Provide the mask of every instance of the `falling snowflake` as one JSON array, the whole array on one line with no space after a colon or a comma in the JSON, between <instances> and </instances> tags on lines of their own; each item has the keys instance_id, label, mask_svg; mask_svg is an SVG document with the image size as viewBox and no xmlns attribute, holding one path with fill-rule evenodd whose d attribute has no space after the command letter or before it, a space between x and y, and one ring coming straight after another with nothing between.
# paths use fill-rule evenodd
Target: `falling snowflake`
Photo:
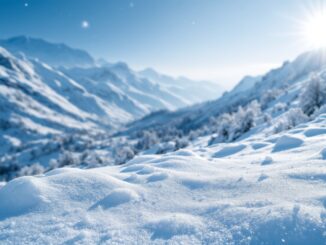
<instances>
[{"instance_id":1,"label":"falling snowflake","mask_svg":"<svg viewBox=\"0 0 326 245\"><path fill-rule=\"evenodd\" d=\"M135 6L133 2L130 2L129 5L130 8L133 8Z\"/></svg>"},{"instance_id":2,"label":"falling snowflake","mask_svg":"<svg viewBox=\"0 0 326 245\"><path fill-rule=\"evenodd\" d=\"M30 5L27 3L25 3L24 6L27 7Z\"/></svg>"}]
</instances>

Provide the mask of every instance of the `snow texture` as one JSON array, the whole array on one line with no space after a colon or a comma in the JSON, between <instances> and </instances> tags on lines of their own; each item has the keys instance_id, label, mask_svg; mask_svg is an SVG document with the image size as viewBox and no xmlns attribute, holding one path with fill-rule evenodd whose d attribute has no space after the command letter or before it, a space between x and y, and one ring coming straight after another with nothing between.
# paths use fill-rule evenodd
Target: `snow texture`
<instances>
[{"instance_id":1,"label":"snow texture","mask_svg":"<svg viewBox=\"0 0 326 245\"><path fill-rule=\"evenodd\" d=\"M56 169L44 175L18 178L8 183L0 189L0 240L7 244L27 243L40 244L58 243L63 244L200 244L280 244L301 245L308 244L321 245L326 243L325 229L326 215L325 210L326 200L325 183L326 179L325 164L325 137L321 128L326 122L325 114L313 121L297 127L306 129L300 132L275 135L265 138L258 135L239 141L237 145L219 144L209 147L191 146L186 149L161 155L145 155L136 157L125 165L104 167L86 170L67 168ZM314 128L314 137L305 137L306 131ZM253 141L265 147L251 147ZM222 158L215 158L218 152Z\"/></svg>"}]
</instances>

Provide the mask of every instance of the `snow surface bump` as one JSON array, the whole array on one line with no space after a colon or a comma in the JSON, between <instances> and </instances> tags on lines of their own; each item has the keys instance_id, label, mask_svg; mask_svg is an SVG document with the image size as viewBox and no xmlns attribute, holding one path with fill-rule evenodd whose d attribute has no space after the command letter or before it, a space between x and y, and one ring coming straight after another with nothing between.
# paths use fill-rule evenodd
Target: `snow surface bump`
<instances>
[{"instance_id":1,"label":"snow surface bump","mask_svg":"<svg viewBox=\"0 0 326 245\"><path fill-rule=\"evenodd\" d=\"M311 129L307 129L304 133L305 136L307 137L311 137L325 135L326 133L326 128L309 128Z\"/></svg>"},{"instance_id":2,"label":"snow surface bump","mask_svg":"<svg viewBox=\"0 0 326 245\"><path fill-rule=\"evenodd\" d=\"M324 148L321 152L321 156L323 160L326 160L326 148Z\"/></svg>"},{"instance_id":3,"label":"snow surface bump","mask_svg":"<svg viewBox=\"0 0 326 245\"><path fill-rule=\"evenodd\" d=\"M130 201L139 199L138 198L138 194L134 191L129 189L124 189L120 188L122 189L117 189L113 191L107 196L95 204L90 208L91 210L97 208L97 207L101 207L105 209L117 206Z\"/></svg>"},{"instance_id":4,"label":"snow surface bump","mask_svg":"<svg viewBox=\"0 0 326 245\"><path fill-rule=\"evenodd\" d=\"M156 240L154 239L159 239L168 240L174 236L186 235L190 236L196 233L197 230L205 227L200 218L191 215L179 213L174 213L172 214L168 214L161 217L153 220L144 225L152 234L151 239Z\"/></svg>"},{"instance_id":5,"label":"snow surface bump","mask_svg":"<svg viewBox=\"0 0 326 245\"><path fill-rule=\"evenodd\" d=\"M281 136L277 141L274 147L273 152L275 152L284 151L289 149L296 148L303 144L304 142L302 139L295 137L287 135L283 135L285 136Z\"/></svg>"},{"instance_id":6,"label":"snow surface bump","mask_svg":"<svg viewBox=\"0 0 326 245\"><path fill-rule=\"evenodd\" d=\"M223 148L219 151L215 153L213 157L215 157L217 158L229 156L237 153L241 151L246 148L246 145L240 144L239 145L229 146L227 146Z\"/></svg>"}]
</instances>

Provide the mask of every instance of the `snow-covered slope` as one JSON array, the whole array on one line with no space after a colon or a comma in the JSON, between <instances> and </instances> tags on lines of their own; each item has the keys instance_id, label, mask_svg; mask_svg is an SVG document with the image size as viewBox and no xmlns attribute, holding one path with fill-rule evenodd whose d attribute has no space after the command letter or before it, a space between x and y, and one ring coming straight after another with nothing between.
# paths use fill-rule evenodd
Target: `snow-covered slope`
<instances>
[{"instance_id":1,"label":"snow-covered slope","mask_svg":"<svg viewBox=\"0 0 326 245\"><path fill-rule=\"evenodd\" d=\"M272 108L278 103L288 103L290 107L297 106L299 96L309 81L312 75L316 75L322 78L326 77L326 50L314 50L303 54L291 62L285 62L281 67L274 69L262 76L257 78L258 80L249 79L249 84L245 84L248 89L242 89L243 83L248 81L246 78L243 80L232 90L223 94L219 99L198 105L182 109L176 112L168 112L156 113L132 124L129 131L135 130L139 130L143 124L147 128L167 127L173 127L182 128L186 131L194 130L207 125L211 118L216 117L226 112L234 112L239 106L243 106L254 100L261 102L264 106Z\"/></svg>"},{"instance_id":2,"label":"snow-covered slope","mask_svg":"<svg viewBox=\"0 0 326 245\"><path fill-rule=\"evenodd\" d=\"M21 135L33 130L41 134L54 133L58 133L59 131L91 129L99 128L102 126L111 126L117 123L132 119L134 116L122 108L112 103L108 103L87 90L87 89L61 72L54 69L43 63L35 61L29 61L25 59L18 59L2 48L0 51L1 91L0 89L2 111L1 116L4 125L1 129L16 130L21 126L25 127L26 131L16 135Z\"/></svg>"},{"instance_id":3,"label":"snow-covered slope","mask_svg":"<svg viewBox=\"0 0 326 245\"><path fill-rule=\"evenodd\" d=\"M52 244L224 244L273 245L277 244L300 245L314 244L321 245L326 243L325 227L326 183L325 163L326 159L325 139L326 135L326 113L311 122L303 124L288 132L275 135L267 138L259 134L233 144L218 144L207 147L207 138L198 139L191 147L172 153L161 155L142 155L121 166L116 166L87 170L65 168L54 170L44 175L31 177L24 177L13 180L0 189L0 240L7 244Z\"/></svg>"},{"instance_id":4,"label":"snow-covered slope","mask_svg":"<svg viewBox=\"0 0 326 245\"><path fill-rule=\"evenodd\" d=\"M139 106L140 112L134 112L138 117L149 113L150 112L163 109L175 110L181 107L189 105L196 102L186 101L161 87L158 83L139 76L134 72L124 63L118 63L106 66L87 68L82 68L64 69L63 72L90 89L94 89L95 85L99 91L104 95L103 90L103 86L111 90L124 96L135 103L134 107Z\"/></svg>"},{"instance_id":5,"label":"snow-covered slope","mask_svg":"<svg viewBox=\"0 0 326 245\"><path fill-rule=\"evenodd\" d=\"M260 76L252 77L254 76L245 76L232 90L233 93L239 93L244 92L251 89L255 86L256 83L260 81L262 77Z\"/></svg>"},{"instance_id":6,"label":"snow-covered slope","mask_svg":"<svg viewBox=\"0 0 326 245\"><path fill-rule=\"evenodd\" d=\"M58 44L50 43L41 39L34 38L23 36L19 36L3 40L0 40L0 45L9 51L14 54L23 54L31 58L36 58L54 67L63 66L67 67L86 66L92 66L95 62L93 58L85 51L71 48L64 44Z\"/></svg>"}]
</instances>

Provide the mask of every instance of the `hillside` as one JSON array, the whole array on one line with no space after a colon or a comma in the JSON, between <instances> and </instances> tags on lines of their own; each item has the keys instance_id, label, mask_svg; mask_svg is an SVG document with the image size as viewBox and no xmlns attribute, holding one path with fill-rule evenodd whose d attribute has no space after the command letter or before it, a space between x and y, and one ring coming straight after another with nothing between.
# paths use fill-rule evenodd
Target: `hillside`
<instances>
[{"instance_id":1,"label":"hillside","mask_svg":"<svg viewBox=\"0 0 326 245\"><path fill-rule=\"evenodd\" d=\"M290 108L297 107L299 96L303 91L306 85L309 83L311 76L315 75L323 80L325 76L326 68L326 59L325 50L314 50L303 54L299 56L294 60L290 62L286 62L280 67L272 70L261 76L250 85L248 89L241 89L241 85L244 81L243 79L233 90L226 92L218 99L190 107L182 109L176 112L169 112L155 113L131 124L127 132L129 133L135 130L141 130L143 127L147 129L153 128L168 127L178 128L188 132L193 130L197 130L208 125L211 119L219 116L225 113L235 112L239 106L245 106L255 100L262 104L264 110L272 108L279 103L285 103L289 106L284 112Z\"/></svg>"}]
</instances>

